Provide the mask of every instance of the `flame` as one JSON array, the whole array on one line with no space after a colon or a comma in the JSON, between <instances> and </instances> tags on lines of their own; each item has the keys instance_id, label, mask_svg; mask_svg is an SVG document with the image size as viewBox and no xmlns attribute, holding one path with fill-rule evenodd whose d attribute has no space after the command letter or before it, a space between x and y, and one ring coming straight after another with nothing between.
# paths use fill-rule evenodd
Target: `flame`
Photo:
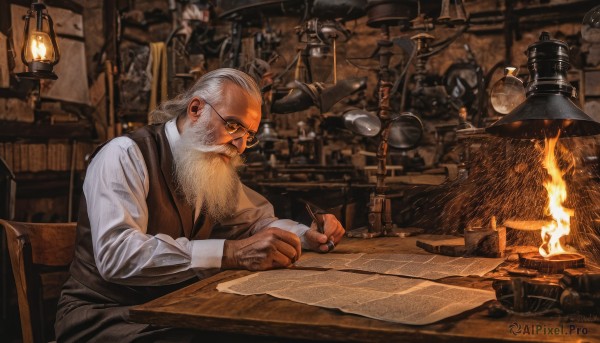
<instances>
[{"instance_id":1,"label":"flame","mask_svg":"<svg viewBox=\"0 0 600 343\"><path fill-rule=\"evenodd\" d=\"M547 212L552 216L553 220L541 229L541 233L543 242L539 249L539 253L544 257L548 257L568 252L561 244L560 239L570 233L570 217L574 215L574 210L562 206L567 197L566 183L563 178L564 172L561 171L556 160L555 150L559 135L553 138L546 138L545 144L543 165L551 178L543 183L547 191L548 199Z\"/></svg>"},{"instance_id":2,"label":"flame","mask_svg":"<svg viewBox=\"0 0 600 343\"><path fill-rule=\"evenodd\" d=\"M47 50L43 41L43 37L35 36L34 35L34 39L31 40L31 49L32 55L34 60L39 61L41 61L46 60L46 56Z\"/></svg>"}]
</instances>

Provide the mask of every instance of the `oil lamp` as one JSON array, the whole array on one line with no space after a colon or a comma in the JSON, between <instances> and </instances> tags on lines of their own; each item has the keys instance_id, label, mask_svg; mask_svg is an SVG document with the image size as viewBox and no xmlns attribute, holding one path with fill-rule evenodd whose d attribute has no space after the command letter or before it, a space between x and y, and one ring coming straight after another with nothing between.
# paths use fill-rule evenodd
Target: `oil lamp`
<instances>
[{"instance_id":1,"label":"oil lamp","mask_svg":"<svg viewBox=\"0 0 600 343\"><path fill-rule=\"evenodd\" d=\"M53 66L59 62L60 54L55 38L55 33L53 27L53 22L47 11L46 7L40 0L32 4L25 17L24 38L21 54L22 62L27 65L28 71L16 75L21 78L42 79L50 79L55 80L59 77L53 72ZM35 27L31 28L30 21L35 19Z\"/></svg>"}]
</instances>

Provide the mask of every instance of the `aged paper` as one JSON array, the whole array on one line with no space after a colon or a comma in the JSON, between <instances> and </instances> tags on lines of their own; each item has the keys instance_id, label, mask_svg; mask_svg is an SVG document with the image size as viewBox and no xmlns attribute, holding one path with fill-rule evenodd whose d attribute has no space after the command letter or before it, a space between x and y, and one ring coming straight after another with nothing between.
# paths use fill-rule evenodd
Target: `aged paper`
<instances>
[{"instance_id":1,"label":"aged paper","mask_svg":"<svg viewBox=\"0 0 600 343\"><path fill-rule=\"evenodd\" d=\"M423 325L432 323L477 307L495 298L495 292L441 284L425 280L374 274L364 274L331 270L325 271L284 269L255 273L242 278L219 284L216 289L223 292L245 295L268 294L275 297L326 308L331 308L376 319L404 324Z\"/></svg>"},{"instance_id":2,"label":"aged paper","mask_svg":"<svg viewBox=\"0 0 600 343\"><path fill-rule=\"evenodd\" d=\"M331 253L306 259L302 259L294 264L298 267L326 268L340 270L359 270L386 274L408 276L434 280L450 276L468 276L472 275L481 276L494 269L505 260L501 258L474 258L452 257L430 254L367 254L363 253L353 254L337 254Z\"/></svg>"}]
</instances>

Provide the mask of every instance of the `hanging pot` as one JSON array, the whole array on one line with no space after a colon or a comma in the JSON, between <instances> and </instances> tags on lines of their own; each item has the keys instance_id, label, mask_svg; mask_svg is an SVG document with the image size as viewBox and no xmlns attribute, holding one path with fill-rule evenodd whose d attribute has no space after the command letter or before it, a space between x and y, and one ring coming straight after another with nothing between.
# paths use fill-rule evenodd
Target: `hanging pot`
<instances>
[{"instance_id":1,"label":"hanging pot","mask_svg":"<svg viewBox=\"0 0 600 343\"><path fill-rule=\"evenodd\" d=\"M367 0L314 0L311 12L314 17L321 19L340 19L345 21L359 18L365 15Z\"/></svg>"},{"instance_id":2,"label":"hanging pot","mask_svg":"<svg viewBox=\"0 0 600 343\"><path fill-rule=\"evenodd\" d=\"M384 25L389 26L403 26L416 16L417 8L417 0L369 0L367 6L367 12L368 18L367 25L371 27L378 28Z\"/></svg>"},{"instance_id":3,"label":"hanging pot","mask_svg":"<svg viewBox=\"0 0 600 343\"><path fill-rule=\"evenodd\" d=\"M283 12L284 7L286 6L290 7L298 2L297 1L291 0L220 0L219 7L222 11L219 16L222 19L231 19L239 17L246 17L249 15L253 15L256 11ZM281 15L285 13L277 13Z\"/></svg>"}]
</instances>

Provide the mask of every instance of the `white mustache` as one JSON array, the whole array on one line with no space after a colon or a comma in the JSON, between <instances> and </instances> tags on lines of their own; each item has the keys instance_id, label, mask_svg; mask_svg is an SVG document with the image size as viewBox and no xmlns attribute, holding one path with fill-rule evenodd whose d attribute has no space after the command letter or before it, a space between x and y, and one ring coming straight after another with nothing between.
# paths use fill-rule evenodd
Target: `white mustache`
<instances>
[{"instance_id":1,"label":"white mustache","mask_svg":"<svg viewBox=\"0 0 600 343\"><path fill-rule=\"evenodd\" d=\"M236 148L232 146L224 145L197 145L193 147L194 150L199 152L206 153L223 154L231 158L232 158L239 155L239 154Z\"/></svg>"}]
</instances>

